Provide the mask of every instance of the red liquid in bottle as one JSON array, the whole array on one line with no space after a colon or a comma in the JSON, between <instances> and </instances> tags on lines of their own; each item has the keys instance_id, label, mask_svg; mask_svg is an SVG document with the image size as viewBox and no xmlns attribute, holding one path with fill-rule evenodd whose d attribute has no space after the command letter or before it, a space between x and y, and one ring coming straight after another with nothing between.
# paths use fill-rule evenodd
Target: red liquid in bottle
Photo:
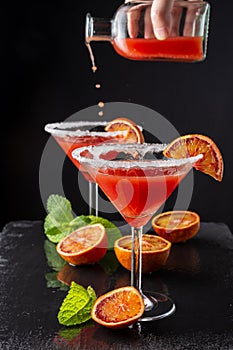
<instances>
[{"instance_id":1,"label":"red liquid in bottle","mask_svg":"<svg viewBox=\"0 0 233 350\"><path fill-rule=\"evenodd\" d=\"M113 44L114 48L117 52L117 53L126 58L134 60L162 60L181 61L192 62L196 61L200 61L204 59L203 46L203 41L202 37L189 37L183 36L181 37L171 37L164 40L159 40L155 38L150 39L138 38L118 38L114 39Z\"/></svg>"}]
</instances>

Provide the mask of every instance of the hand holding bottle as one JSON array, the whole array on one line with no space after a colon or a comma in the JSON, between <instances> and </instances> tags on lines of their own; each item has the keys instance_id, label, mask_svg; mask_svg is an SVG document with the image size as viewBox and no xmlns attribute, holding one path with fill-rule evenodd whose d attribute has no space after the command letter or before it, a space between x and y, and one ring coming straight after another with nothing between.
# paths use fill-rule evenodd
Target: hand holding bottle
<instances>
[{"instance_id":1,"label":"hand holding bottle","mask_svg":"<svg viewBox=\"0 0 233 350\"><path fill-rule=\"evenodd\" d=\"M114 14L113 18L96 18L87 13L86 20L86 43L90 46L90 41L106 41L111 42L116 52L122 56L129 59L134 60L192 62L199 62L204 60L206 56L210 6L206 1L198 0L179 1L173 0L126 0L125 4L119 7Z\"/></svg>"},{"instance_id":2,"label":"hand holding bottle","mask_svg":"<svg viewBox=\"0 0 233 350\"><path fill-rule=\"evenodd\" d=\"M144 1L142 3L132 7L128 12L128 30L130 38L137 38L139 30L140 19L143 12L144 20L144 38L156 38L160 40L164 40L169 36L178 36L179 34L180 23L182 12L182 7L173 7L175 0L151 0L151 6L148 6L148 2ZM195 17L196 10L188 7L187 12L185 19L185 22L183 30L183 35L187 36L192 35L193 21ZM133 1L127 0L125 2L126 4Z\"/></svg>"}]
</instances>

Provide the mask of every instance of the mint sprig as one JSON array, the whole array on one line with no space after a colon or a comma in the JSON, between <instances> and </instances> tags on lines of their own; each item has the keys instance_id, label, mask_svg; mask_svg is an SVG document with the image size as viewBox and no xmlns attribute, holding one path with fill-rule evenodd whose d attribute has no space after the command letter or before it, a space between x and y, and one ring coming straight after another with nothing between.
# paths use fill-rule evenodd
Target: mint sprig
<instances>
[{"instance_id":1,"label":"mint sprig","mask_svg":"<svg viewBox=\"0 0 233 350\"><path fill-rule=\"evenodd\" d=\"M73 281L71 285L70 289L67 295L63 301L58 314L58 320L60 324L67 326L72 326L77 325L83 323L87 321L91 318L91 310L95 300L96 300L96 295L94 290L90 285L86 290L83 286L79 285Z\"/></svg>"},{"instance_id":2,"label":"mint sprig","mask_svg":"<svg viewBox=\"0 0 233 350\"><path fill-rule=\"evenodd\" d=\"M111 222L105 218L88 215L89 216L82 215L75 217L72 212L72 206L69 200L62 196L54 194L49 196L47 203L47 208L48 214L45 219L44 224L44 231L47 237L50 241L54 243L58 243L62 239L75 230L79 228L84 226L89 225L100 223L105 227L108 240L108 249L111 250L113 249L115 240L116 240L122 236L120 230Z\"/></svg>"}]
</instances>

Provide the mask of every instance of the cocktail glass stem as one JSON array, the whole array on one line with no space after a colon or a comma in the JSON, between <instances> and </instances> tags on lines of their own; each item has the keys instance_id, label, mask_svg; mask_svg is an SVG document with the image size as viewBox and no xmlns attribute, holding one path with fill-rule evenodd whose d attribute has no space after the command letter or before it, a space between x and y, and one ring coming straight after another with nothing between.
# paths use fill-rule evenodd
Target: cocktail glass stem
<instances>
[{"instance_id":1,"label":"cocktail glass stem","mask_svg":"<svg viewBox=\"0 0 233 350\"><path fill-rule=\"evenodd\" d=\"M89 182L89 215L93 215L98 216L98 187L97 183L90 181Z\"/></svg>"},{"instance_id":2,"label":"cocktail glass stem","mask_svg":"<svg viewBox=\"0 0 233 350\"><path fill-rule=\"evenodd\" d=\"M141 244L142 240L142 236L143 228L141 227L139 228L131 227L132 243L132 248L131 269L131 286L133 286L139 290L142 295L141 283L142 265L142 248Z\"/></svg>"},{"instance_id":3,"label":"cocktail glass stem","mask_svg":"<svg viewBox=\"0 0 233 350\"><path fill-rule=\"evenodd\" d=\"M171 299L165 295L155 292L143 292L142 287L142 239L143 227L135 228L137 227L131 227L132 245L131 270L131 285L137 289L138 289L143 298L145 306L145 311L140 321L144 321L146 322L161 319L166 317L174 313L175 309L175 305Z\"/></svg>"},{"instance_id":4,"label":"cocktail glass stem","mask_svg":"<svg viewBox=\"0 0 233 350\"><path fill-rule=\"evenodd\" d=\"M147 311L151 310L154 306L154 302L153 302L143 293L142 288L142 239L143 227L135 228L137 227L131 227L132 241L132 248L131 269L131 286L133 286L138 289L144 299L145 309Z\"/></svg>"}]
</instances>

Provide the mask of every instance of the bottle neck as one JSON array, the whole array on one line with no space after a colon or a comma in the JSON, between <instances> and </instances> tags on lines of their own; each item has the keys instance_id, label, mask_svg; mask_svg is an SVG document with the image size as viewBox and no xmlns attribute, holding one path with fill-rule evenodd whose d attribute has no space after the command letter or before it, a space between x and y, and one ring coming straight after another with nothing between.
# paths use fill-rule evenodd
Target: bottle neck
<instances>
[{"instance_id":1,"label":"bottle neck","mask_svg":"<svg viewBox=\"0 0 233 350\"><path fill-rule=\"evenodd\" d=\"M112 37L112 20L110 19L92 17L89 12L86 16L86 26L85 39L87 44L91 42L92 41L111 41Z\"/></svg>"}]
</instances>

